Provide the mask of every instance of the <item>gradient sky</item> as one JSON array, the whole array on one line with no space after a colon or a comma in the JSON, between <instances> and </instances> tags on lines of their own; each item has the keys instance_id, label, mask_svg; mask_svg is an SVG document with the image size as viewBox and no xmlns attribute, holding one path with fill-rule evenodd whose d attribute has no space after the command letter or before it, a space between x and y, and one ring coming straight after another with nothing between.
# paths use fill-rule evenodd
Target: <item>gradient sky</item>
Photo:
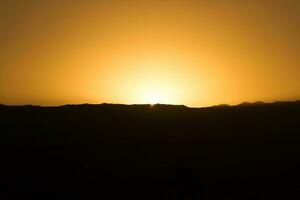
<instances>
[{"instance_id":1,"label":"gradient sky","mask_svg":"<svg viewBox=\"0 0 300 200\"><path fill-rule=\"evenodd\" d=\"M182 104L190 106L205 106L223 103L235 104L245 101L271 101L300 99L300 0L218 0L203 1L189 0L103 0L95 1L85 0L0 0L0 104L28 104L51 105L78 103L159 103Z\"/></svg>"}]
</instances>

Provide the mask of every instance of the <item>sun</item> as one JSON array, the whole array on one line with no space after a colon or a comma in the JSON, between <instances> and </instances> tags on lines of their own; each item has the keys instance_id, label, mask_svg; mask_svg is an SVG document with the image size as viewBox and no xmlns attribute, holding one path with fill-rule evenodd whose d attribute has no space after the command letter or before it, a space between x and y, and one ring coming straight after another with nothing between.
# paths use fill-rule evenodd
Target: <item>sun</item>
<instances>
[{"instance_id":1,"label":"sun","mask_svg":"<svg viewBox=\"0 0 300 200\"><path fill-rule=\"evenodd\" d=\"M140 93L141 101L142 102L148 104L154 105L155 104L170 104L174 103L175 97L175 96L171 89L167 87L163 87L163 85L157 85L150 87L142 89L144 90Z\"/></svg>"},{"instance_id":2,"label":"sun","mask_svg":"<svg viewBox=\"0 0 300 200\"><path fill-rule=\"evenodd\" d=\"M156 91L148 91L150 92L146 93L144 99L145 97L145 102L148 104L154 105L155 104L163 103L163 95L160 91L154 92Z\"/></svg>"}]
</instances>

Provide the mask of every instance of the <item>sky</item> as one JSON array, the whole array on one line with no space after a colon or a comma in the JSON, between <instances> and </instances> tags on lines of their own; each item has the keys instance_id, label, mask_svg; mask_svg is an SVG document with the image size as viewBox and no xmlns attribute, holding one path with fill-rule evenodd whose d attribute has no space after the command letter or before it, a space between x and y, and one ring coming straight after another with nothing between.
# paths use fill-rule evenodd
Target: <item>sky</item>
<instances>
[{"instance_id":1,"label":"sky","mask_svg":"<svg viewBox=\"0 0 300 200\"><path fill-rule=\"evenodd\" d=\"M220 104L237 104L243 102L293 100L300 99L300 0L212 0L208 1L194 0L71 0L0 0L0 103L12 105L30 104L45 105L77 104L84 103L109 103L138 104L151 103L184 104L188 106L199 107Z\"/></svg>"}]
</instances>

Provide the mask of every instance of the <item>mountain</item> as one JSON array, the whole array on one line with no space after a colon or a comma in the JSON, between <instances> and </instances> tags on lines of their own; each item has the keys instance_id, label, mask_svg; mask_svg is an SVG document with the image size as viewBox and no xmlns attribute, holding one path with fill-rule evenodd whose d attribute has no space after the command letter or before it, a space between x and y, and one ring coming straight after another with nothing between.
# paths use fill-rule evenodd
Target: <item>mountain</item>
<instances>
[{"instance_id":1,"label":"mountain","mask_svg":"<svg viewBox=\"0 0 300 200\"><path fill-rule=\"evenodd\" d=\"M191 108L181 105L135 105L105 104L93 105L89 104L52 107L30 106L0 106L1 133L0 138L1 157L0 178L0 199L118 199L122 198L137 199L292 199L299 199L300 128L300 102L249 103L233 106L224 105L202 108Z\"/></svg>"}]
</instances>

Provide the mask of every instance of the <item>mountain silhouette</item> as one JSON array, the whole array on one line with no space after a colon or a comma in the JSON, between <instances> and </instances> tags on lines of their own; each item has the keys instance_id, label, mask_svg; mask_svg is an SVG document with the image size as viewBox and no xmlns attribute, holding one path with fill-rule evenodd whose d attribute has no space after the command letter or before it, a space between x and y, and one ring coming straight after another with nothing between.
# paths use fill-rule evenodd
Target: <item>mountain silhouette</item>
<instances>
[{"instance_id":1,"label":"mountain silhouette","mask_svg":"<svg viewBox=\"0 0 300 200\"><path fill-rule=\"evenodd\" d=\"M255 103L245 103L234 106L222 105L200 108L190 108L183 105L165 105L161 104L151 105L92 104L54 106L45 107L29 105L21 106L10 106L0 105L1 132L0 137L1 158L0 177L0 199L7 199L156 199L295 199L299 199L300 127L300 100L295 102Z\"/></svg>"}]
</instances>

